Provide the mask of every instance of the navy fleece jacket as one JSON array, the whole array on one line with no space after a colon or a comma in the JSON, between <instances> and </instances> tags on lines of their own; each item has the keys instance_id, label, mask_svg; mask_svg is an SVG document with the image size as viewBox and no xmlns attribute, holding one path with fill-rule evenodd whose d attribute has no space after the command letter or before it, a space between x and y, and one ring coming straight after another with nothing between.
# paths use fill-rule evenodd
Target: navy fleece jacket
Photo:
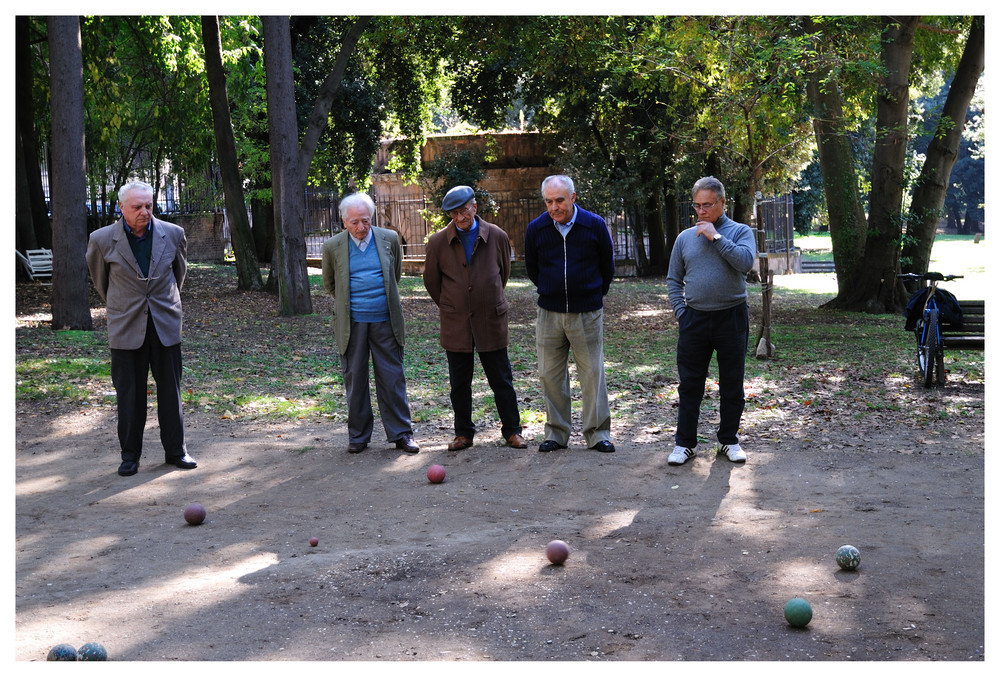
<instances>
[{"instance_id":1,"label":"navy fleece jacket","mask_svg":"<svg viewBox=\"0 0 1000 677\"><path fill-rule=\"evenodd\" d=\"M556 312L587 312L603 308L603 296L608 293L614 274L614 252L609 230L603 218L577 206L577 215L573 226L564 238L547 212L530 222L526 232L524 253L527 275L537 287L539 307Z\"/></svg>"}]
</instances>

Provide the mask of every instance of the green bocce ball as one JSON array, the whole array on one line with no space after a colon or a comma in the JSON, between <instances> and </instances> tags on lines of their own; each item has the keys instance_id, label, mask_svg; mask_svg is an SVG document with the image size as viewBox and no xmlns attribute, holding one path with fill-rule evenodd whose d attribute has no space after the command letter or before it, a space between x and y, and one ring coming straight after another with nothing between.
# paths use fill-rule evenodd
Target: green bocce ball
<instances>
[{"instance_id":1,"label":"green bocce ball","mask_svg":"<svg viewBox=\"0 0 1000 677\"><path fill-rule=\"evenodd\" d=\"M784 608L784 616L789 625L799 628L804 627L809 623L812 617L812 610L811 606L805 599L796 597L788 601Z\"/></svg>"},{"instance_id":2,"label":"green bocce ball","mask_svg":"<svg viewBox=\"0 0 1000 677\"><path fill-rule=\"evenodd\" d=\"M80 647L79 652L79 660L84 661L107 661L108 657L106 649L100 644L96 642L89 642Z\"/></svg>"},{"instance_id":3,"label":"green bocce ball","mask_svg":"<svg viewBox=\"0 0 1000 677\"><path fill-rule=\"evenodd\" d=\"M52 647L48 653L46 661L74 661L78 660L78 652L71 644L59 644Z\"/></svg>"},{"instance_id":4,"label":"green bocce ball","mask_svg":"<svg viewBox=\"0 0 1000 677\"><path fill-rule=\"evenodd\" d=\"M858 549L851 545L843 545L837 550L835 558L838 565L841 569L848 571L853 571L860 565L860 553Z\"/></svg>"}]
</instances>

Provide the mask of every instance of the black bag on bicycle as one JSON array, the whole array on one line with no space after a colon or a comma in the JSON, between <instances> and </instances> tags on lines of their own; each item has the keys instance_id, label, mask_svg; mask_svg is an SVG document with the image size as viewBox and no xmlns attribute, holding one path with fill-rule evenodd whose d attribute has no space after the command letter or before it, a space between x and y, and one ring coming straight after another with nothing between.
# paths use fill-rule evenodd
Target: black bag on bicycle
<instances>
[{"instance_id":1,"label":"black bag on bicycle","mask_svg":"<svg viewBox=\"0 0 1000 677\"><path fill-rule=\"evenodd\" d=\"M960 304L954 295L944 289L938 288L935 293L935 298L939 312L939 320L942 324L946 324L957 330L963 329L964 321L963 314ZM929 288L923 288L912 296L907 304L904 314L906 318L904 330L911 331L916 330L916 325L922 314L926 297L930 290Z\"/></svg>"}]
</instances>

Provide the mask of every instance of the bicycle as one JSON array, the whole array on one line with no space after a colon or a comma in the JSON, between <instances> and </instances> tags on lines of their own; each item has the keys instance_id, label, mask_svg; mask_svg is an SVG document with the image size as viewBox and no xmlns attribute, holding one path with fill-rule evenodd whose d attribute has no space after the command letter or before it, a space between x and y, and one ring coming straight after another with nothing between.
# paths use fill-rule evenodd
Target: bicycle
<instances>
[{"instance_id":1,"label":"bicycle","mask_svg":"<svg viewBox=\"0 0 1000 677\"><path fill-rule=\"evenodd\" d=\"M929 272L923 274L911 273L897 274L896 277L903 280L920 281L927 291L920 314L916 318L915 332L917 343L917 361L924 387L930 387L933 382L936 370L938 385L944 385L946 381L946 373L944 365L944 348L941 327L942 322L941 311L937 300L938 282L949 281L963 277L959 275L944 275L939 273Z\"/></svg>"}]
</instances>

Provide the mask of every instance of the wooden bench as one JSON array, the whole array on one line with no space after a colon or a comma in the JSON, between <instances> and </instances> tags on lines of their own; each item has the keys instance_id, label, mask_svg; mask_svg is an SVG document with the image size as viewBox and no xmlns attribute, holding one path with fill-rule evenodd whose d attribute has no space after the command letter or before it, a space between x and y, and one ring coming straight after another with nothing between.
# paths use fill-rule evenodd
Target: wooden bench
<instances>
[{"instance_id":1,"label":"wooden bench","mask_svg":"<svg viewBox=\"0 0 1000 677\"><path fill-rule=\"evenodd\" d=\"M21 262L29 278L33 281L37 278L42 277L52 278L52 249L38 249L26 250L24 254L15 250L18 258Z\"/></svg>"},{"instance_id":2,"label":"wooden bench","mask_svg":"<svg viewBox=\"0 0 1000 677\"><path fill-rule=\"evenodd\" d=\"M940 326L942 345L945 349L966 350L985 350L985 301L977 301L959 300L963 315L963 324L961 330L944 322Z\"/></svg>"}]
</instances>

